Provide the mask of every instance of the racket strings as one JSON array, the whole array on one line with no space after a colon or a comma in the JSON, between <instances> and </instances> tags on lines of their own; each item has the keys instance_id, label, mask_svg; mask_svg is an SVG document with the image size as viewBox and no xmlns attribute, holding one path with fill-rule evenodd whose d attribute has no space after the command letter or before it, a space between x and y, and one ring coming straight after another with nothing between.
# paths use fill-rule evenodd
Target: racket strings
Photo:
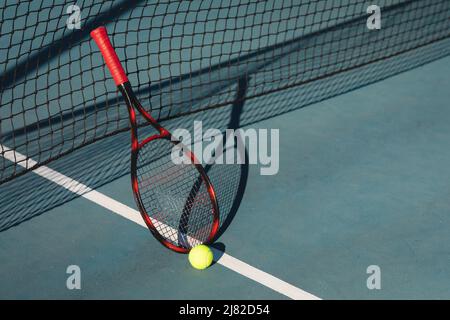
<instances>
[{"instance_id":1,"label":"racket strings","mask_svg":"<svg viewBox=\"0 0 450 320\"><path fill-rule=\"evenodd\" d=\"M174 164L171 155L173 144L166 139L157 139L143 146L139 151L137 159L137 175L140 198L146 212L158 232L167 240L177 246L188 248L204 242L209 238L213 222L213 205L206 185L200 173L193 164Z\"/></svg>"}]
</instances>

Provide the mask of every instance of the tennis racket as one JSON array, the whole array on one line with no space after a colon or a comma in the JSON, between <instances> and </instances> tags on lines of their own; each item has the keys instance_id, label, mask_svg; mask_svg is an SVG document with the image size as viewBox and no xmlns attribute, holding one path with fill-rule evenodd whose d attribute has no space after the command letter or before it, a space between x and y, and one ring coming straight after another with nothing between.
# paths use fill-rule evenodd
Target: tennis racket
<instances>
[{"instance_id":1,"label":"tennis racket","mask_svg":"<svg viewBox=\"0 0 450 320\"><path fill-rule=\"evenodd\" d=\"M211 243L214 239L219 228L219 210L214 189L204 169L190 150L179 141L173 138L169 131L164 128L143 108L133 91L130 83L119 59L110 41L105 27L99 27L91 32L91 36L98 46L115 83L122 95L128 108L131 130L131 172L132 188L135 200L142 216L151 233L166 247L177 252L186 253L194 246L205 243ZM158 132L142 140L138 140L138 126L135 110ZM183 158L184 162L174 161L174 153ZM192 192L193 187L197 192Z\"/></svg>"}]
</instances>

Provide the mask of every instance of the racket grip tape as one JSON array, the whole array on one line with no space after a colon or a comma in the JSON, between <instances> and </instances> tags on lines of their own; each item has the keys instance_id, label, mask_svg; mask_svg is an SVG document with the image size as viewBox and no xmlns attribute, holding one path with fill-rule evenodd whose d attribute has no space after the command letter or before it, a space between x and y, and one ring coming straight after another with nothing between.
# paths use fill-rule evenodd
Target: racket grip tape
<instances>
[{"instance_id":1,"label":"racket grip tape","mask_svg":"<svg viewBox=\"0 0 450 320\"><path fill-rule=\"evenodd\" d=\"M90 33L91 37L93 38L100 50L106 64L117 86L121 85L129 80L128 79L120 61L111 43L107 33L106 28L102 26L95 29Z\"/></svg>"}]
</instances>

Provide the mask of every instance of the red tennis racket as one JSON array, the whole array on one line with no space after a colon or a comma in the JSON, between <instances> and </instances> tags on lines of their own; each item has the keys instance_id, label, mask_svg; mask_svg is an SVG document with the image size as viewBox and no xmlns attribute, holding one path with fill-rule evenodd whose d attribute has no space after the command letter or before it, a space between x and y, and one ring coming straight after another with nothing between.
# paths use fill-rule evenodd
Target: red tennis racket
<instances>
[{"instance_id":1,"label":"red tennis racket","mask_svg":"<svg viewBox=\"0 0 450 320\"><path fill-rule=\"evenodd\" d=\"M99 27L91 32L91 36L95 41L114 80L125 101L128 108L131 128L132 148L131 153L131 169L132 189L139 210L147 226L154 236L165 246L177 252L186 253L195 245L212 242L219 228L219 211L215 193L212 185L207 175L193 153L179 141L173 138L169 131L164 128L143 108L133 91L130 83L114 49L108 37L105 27ZM137 110L158 133L139 141L137 132L138 128L135 109ZM179 164L172 156L177 153L185 159L184 163Z\"/></svg>"}]
</instances>

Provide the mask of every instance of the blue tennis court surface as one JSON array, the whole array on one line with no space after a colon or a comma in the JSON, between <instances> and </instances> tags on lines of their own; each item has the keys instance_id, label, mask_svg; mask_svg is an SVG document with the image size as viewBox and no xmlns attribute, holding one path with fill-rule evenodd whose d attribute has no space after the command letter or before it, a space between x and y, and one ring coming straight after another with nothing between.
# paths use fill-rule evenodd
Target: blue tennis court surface
<instances>
[{"instance_id":1,"label":"blue tennis court surface","mask_svg":"<svg viewBox=\"0 0 450 320\"><path fill-rule=\"evenodd\" d=\"M128 175L100 187L91 199L79 197L0 233L0 299L37 298L88 299L276 299L303 298L346 299L448 299L450 295L450 216L450 158L449 57L321 102L246 126L254 128L280 129L279 174L262 177L258 165L251 165L243 198L231 224L218 240L216 257L219 261L204 271L195 271L188 263L187 256L170 252L159 244L142 225L130 220L135 208ZM70 265L80 266L81 274L81 289L69 290L65 284L70 275L65 272ZM379 266L382 288L370 290L367 285L369 266ZM54 191L67 192L55 184ZM130 214L127 219L116 212Z\"/></svg>"}]
</instances>

